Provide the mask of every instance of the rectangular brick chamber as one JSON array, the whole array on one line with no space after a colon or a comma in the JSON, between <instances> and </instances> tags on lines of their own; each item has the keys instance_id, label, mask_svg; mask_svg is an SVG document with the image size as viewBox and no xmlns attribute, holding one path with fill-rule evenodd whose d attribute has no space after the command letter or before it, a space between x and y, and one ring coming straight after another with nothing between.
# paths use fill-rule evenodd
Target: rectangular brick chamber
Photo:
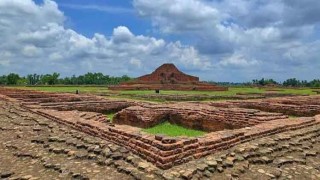
<instances>
[{"instance_id":1,"label":"rectangular brick chamber","mask_svg":"<svg viewBox=\"0 0 320 180\"><path fill-rule=\"evenodd\" d=\"M312 117L289 119L272 120L249 127L232 130L226 130L209 133L203 136L195 138L179 137L175 138L158 135L152 135L141 132L138 128L133 128L130 126L116 125L102 121L82 118L80 114L74 111L62 111L39 109L31 109L33 112L48 118L59 123L69 126L73 128L91 135L99 137L103 139L108 140L125 147L134 153L153 163L158 167L164 169L168 169L176 165L187 162L191 160L201 158L218 151L228 149L240 143L244 143L253 139L270 135L285 131L297 129L314 125L320 123L320 117Z\"/></svg>"},{"instance_id":2,"label":"rectangular brick chamber","mask_svg":"<svg viewBox=\"0 0 320 180\"><path fill-rule=\"evenodd\" d=\"M169 121L170 123L175 124L191 129L195 129L209 132L225 130L226 129L234 129L246 127L273 120L289 118L288 116L278 113L269 113L258 110L239 108L221 108L202 103L169 103L171 104L152 105L148 104L137 106L132 106L124 109L115 114L113 121L116 124L121 124L144 128L152 127L165 121Z\"/></svg>"},{"instance_id":3,"label":"rectangular brick chamber","mask_svg":"<svg viewBox=\"0 0 320 180\"><path fill-rule=\"evenodd\" d=\"M11 90L0 87L0 100L14 101L12 103L20 103L22 107L32 112L40 115L59 123L94 136L113 142L124 147L147 160L153 163L160 168L164 169L168 169L176 165L200 158L216 152L253 139L266 136L285 131L311 126L320 123L320 116L309 117L289 118L281 113L270 113L259 110L259 108L253 109L246 109L239 105L240 101L235 102L203 103L181 103L159 104L145 103L130 101L122 101L110 100L94 96L51 93L33 91ZM208 133L200 137L189 138L185 137L178 137L174 138L161 135L152 135L142 132L139 127L148 127L161 122L164 118L172 122L189 128L206 130ZM268 99L268 102L286 104L278 107L286 107L285 105L294 105L292 112L300 113L304 112L312 114L318 111L307 112L307 106L318 107L319 101L315 100L309 101L309 99L319 99L319 95L313 97L278 98L272 99ZM114 104L119 104L119 111L115 116L115 124L106 121L106 117L99 112L111 110L115 108ZM264 99L256 101L263 103ZM252 101L243 101L245 103Z\"/></svg>"}]
</instances>

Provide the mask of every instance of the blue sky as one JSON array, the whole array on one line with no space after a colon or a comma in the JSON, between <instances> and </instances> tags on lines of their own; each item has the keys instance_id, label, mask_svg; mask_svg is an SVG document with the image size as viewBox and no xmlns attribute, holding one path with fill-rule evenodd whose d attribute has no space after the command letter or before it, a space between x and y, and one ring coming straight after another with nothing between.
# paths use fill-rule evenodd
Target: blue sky
<instances>
[{"instance_id":1,"label":"blue sky","mask_svg":"<svg viewBox=\"0 0 320 180\"><path fill-rule=\"evenodd\" d=\"M136 14L131 1L119 0L121 1L101 0L90 1L84 0L76 0L66 1L61 0L57 1L60 10L64 12L67 18L67 27L74 29L78 32L89 37L93 36L94 33L101 33L107 35L111 35L114 27L122 26L124 25L130 29L134 34L146 34L151 31L150 20L138 17L138 15Z\"/></svg>"},{"instance_id":2,"label":"blue sky","mask_svg":"<svg viewBox=\"0 0 320 180\"><path fill-rule=\"evenodd\" d=\"M320 0L276 0L272 1L260 0L162 0L155 1L143 0L67 0L0 0L0 7L0 74L13 72L25 75L29 73L46 73L59 72L62 76L92 72L100 72L116 76L126 74L134 77L149 73L162 63L173 63L187 73L198 76L203 80L242 82L258 78L271 78L281 81L293 77L310 80L320 78Z\"/></svg>"}]
</instances>

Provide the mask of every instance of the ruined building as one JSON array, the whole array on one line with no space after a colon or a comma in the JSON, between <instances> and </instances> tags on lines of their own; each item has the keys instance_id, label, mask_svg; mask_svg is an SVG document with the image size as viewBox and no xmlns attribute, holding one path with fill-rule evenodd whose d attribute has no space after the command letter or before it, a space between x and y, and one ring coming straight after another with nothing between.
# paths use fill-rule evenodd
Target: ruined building
<instances>
[{"instance_id":1,"label":"ruined building","mask_svg":"<svg viewBox=\"0 0 320 180\"><path fill-rule=\"evenodd\" d=\"M221 87L214 85L202 82L199 81L199 77L188 75L182 72L173 64L163 64L150 74L145 75L138 78L132 81L122 83L116 86L110 86L109 89L114 90L191 90L212 91L225 91L228 89L225 87Z\"/></svg>"}]
</instances>

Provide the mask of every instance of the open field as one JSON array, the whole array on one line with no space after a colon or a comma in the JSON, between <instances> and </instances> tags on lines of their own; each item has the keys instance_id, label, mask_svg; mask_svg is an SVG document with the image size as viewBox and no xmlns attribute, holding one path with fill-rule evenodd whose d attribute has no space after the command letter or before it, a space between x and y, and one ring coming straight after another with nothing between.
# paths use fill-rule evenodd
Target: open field
<instances>
[{"instance_id":1,"label":"open field","mask_svg":"<svg viewBox=\"0 0 320 180\"><path fill-rule=\"evenodd\" d=\"M106 88L108 87L92 86L93 87L87 86L36 86L32 87L28 86L29 87L23 86L12 86L11 88L23 89L30 90L34 90L51 92L68 93L75 93L77 89L81 93L95 93L99 92L101 93L108 92L110 91Z\"/></svg>"},{"instance_id":2,"label":"open field","mask_svg":"<svg viewBox=\"0 0 320 180\"><path fill-rule=\"evenodd\" d=\"M280 93L285 94L291 94L308 95L317 94L313 91L316 89L306 88L271 88L273 89L267 88L241 87L230 87L228 91L187 91L161 90L159 94L170 95L174 95L178 94L179 95L183 94L190 95L207 95L228 96L232 96L238 93L246 93L250 94L255 93L264 93L270 90ZM126 91L110 91L107 87L97 86L91 86L93 87L87 86L33 86L35 87L27 86L29 87L21 86L13 86L10 88L17 88L19 89L34 90L52 92L61 92L74 93L78 90L82 93L105 93L125 95L144 95L155 94L154 90L148 90L138 91L134 90Z\"/></svg>"}]
</instances>

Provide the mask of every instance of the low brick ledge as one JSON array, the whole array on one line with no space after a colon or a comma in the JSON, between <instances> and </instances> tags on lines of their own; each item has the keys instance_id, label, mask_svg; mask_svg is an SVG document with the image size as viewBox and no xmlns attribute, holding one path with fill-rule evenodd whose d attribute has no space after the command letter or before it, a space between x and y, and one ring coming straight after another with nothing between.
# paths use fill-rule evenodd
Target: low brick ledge
<instances>
[{"instance_id":1,"label":"low brick ledge","mask_svg":"<svg viewBox=\"0 0 320 180\"><path fill-rule=\"evenodd\" d=\"M318 124L320 124L320 116L303 118L287 119L275 120L263 123L250 127L233 130L229 130L209 133L204 136L196 138L187 138L183 137L177 138L172 138L143 134L136 132L125 131L118 126L116 126L96 121L86 120L77 117L74 119L58 117L60 113L68 113L68 111L61 111L36 109L29 109L30 111L62 124L68 125L73 128L91 135L110 141L127 148L148 161L153 163L158 167L164 169L168 169L176 165L187 162L193 159L197 159L222 150L228 149L238 144L243 143L258 138L290 130L294 130Z\"/></svg>"}]
</instances>

